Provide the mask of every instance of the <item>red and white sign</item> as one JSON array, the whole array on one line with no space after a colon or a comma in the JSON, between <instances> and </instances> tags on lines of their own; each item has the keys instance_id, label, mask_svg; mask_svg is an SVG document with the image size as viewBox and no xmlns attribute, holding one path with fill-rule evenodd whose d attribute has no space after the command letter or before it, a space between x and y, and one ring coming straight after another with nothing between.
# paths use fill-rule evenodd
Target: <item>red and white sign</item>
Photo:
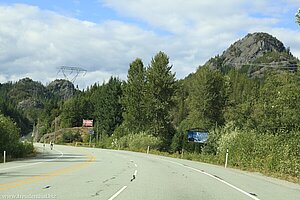
<instances>
[{"instance_id":1,"label":"red and white sign","mask_svg":"<svg viewBox=\"0 0 300 200\"><path fill-rule=\"evenodd\" d=\"M93 127L93 120L83 120L83 127Z\"/></svg>"}]
</instances>

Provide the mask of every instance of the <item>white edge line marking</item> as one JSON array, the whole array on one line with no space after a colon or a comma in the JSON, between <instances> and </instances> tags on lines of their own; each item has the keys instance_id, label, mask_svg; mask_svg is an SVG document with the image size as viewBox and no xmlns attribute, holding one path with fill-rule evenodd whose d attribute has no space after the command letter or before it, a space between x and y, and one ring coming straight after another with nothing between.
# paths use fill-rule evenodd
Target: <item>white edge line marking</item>
<instances>
[{"instance_id":1,"label":"white edge line marking","mask_svg":"<svg viewBox=\"0 0 300 200\"><path fill-rule=\"evenodd\" d=\"M24 165L17 166L5 168L0 169L0 171L2 171L10 169L20 168L30 166L39 164L47 162L51 162L56 160L64 156L64 153L58 150L54 149L52 149L59 153L62 154L54 159L50 159L40 162L33 163Z\"/></svg>"},{"instance_id":2,"label":"white edge line marking","mask_svg":"<svg viewBox=\"0 0 300 200\"><path fill-rule=\"evenodd\" d=\"M260 200L260 199L254 196L253 196L247 192L227 182L212 175L208 173L192 167L184 165L185 164L175 162L173 161L162 159L162 160L173 163L174 164L180 165L181 166L198 172L206 175L227 185L232 188L238 191L255 200Z\"/></svg>"},{"instance_id":3,"label":"white edge line marking","mask_svg":"<svg viewBox=\"0 0 300 200\"><path fill-rule=\"evenodd\" d=\"M121 192L127 188L127 186L124 186L112 196L107 200L112 200L116 198Z\"/></svg>"},{"instance_id":4,"label":"white edge line marking","mask_svg":"<svg viewBox=\"0 0 300 200\"><path fill-rule=\"evenodd\" d=\"M137 170L135 170L134 175L135 176L137 176Z\"/></svg>"},{"instance_id":5,"label":"white edge line marking","mask_svg":"<svg viewBox=\"0 0 300 200\"><path fill-rule=\"evenodd\" d=\"M137 167L137 164L135 164L135 167Z\"/></svg>"}]
</instances>

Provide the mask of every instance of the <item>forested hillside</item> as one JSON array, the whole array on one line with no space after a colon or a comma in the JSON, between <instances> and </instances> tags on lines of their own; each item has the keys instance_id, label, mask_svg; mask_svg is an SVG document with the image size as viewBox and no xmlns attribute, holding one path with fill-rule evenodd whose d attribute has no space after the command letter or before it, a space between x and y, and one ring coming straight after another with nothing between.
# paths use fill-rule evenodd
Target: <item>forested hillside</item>
<instances>
[{"instance_id":1,"label":"forested hillside","mask_svg":"<svg viewBox=\"0 0 300 200\"><path fill-rule=\"evenodd\" d=\"M172 153L179 156L184 150L184 157L188 159L194 159L221 164L224 160L225 150L229 148L230 156L229 165L237 167L295 177L299 182L300 172L300 117L300 80L298 68L299 62L283 44L275 38L265 33L254 33L249 35L230 46L222 55L211 59L203 66L199 66L196 72L192 73L182 80L176 80L169 58L164 52L158 52L147 66L139 57L129 65L127 80L121 80L117 77L111 77L108 81L101 84L95 84L83 91L76 90L70 83L58 81L59 87L52 83L46 87L29 79L23 79L16 83L9 83L1 85L0 108L3 114L12 118L23 133L27 133L33 125L35 138L38 142L45 134L66 128L82 126L82 119L94 119L94 133L91 141L100 147L109 148L118 148L139 151L144 151L149 145L151 149ZM206 144L199 144L188 142L187 137L187 130L196 127L209 131L209 138ZM78 133L66 132L59 142L85 141L89 138L82 138Z\"/></svg>"},{"instance_id":2,"label":"forested hillside","mask_svg":"<svg viewBox=\"0 0 300 200\"><path fill-rule=\"evenodd\" d=\"M31 141L23 142L20 141L20 137L32 134L32 130L36 133L44 134L51 130L51 123L61 112L59 108L63 101L73 96L76 92L72 83L65 80L57 80L51 83L46 87L42 84L28 78L24 78L14 83L11 82L0 84L0 141L0 152L7 151L8 158L19 157L25 156L33 152L33 148ZM39 137L35 133L34 138ZM2 152L0 155L0 161L2 158Z\"/></svg>"}]
</instances>

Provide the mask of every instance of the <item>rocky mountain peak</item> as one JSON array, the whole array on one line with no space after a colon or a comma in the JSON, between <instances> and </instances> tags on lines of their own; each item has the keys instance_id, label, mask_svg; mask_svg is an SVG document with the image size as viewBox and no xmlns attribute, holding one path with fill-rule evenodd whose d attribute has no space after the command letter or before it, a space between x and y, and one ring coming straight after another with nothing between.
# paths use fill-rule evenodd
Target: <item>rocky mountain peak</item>
<instances>
[{"instance_id":1,"label":"rocky mountain peak","mask_svg":"<svg viewBox=\"0 0 300 200\"><path fill-rule=\"evenodd\" d=\"M63 99L67 99L73 96L75 92L75 88L72 82L71 82L67 80L62 79L58 79L53 81L47 86L47 88L48 90L55 95L56 95Z\"/></svg>"},{"instance_id":2,"label":"rocky mountain peak","mask_svg":"<svg viewBox=\"0 0 300 200\"><path fill-rule=\"evenodd\" d=\"M267 33L258 32L258 33L247 34L245 37L237 41L233 44L226 50L225 50L221 56L217 56L209 60L205 65L213 69L221 69L233 67L239 69L248 64L258 63L262 64L263 63L276 63L280 62L288 65L292 63L296 60L289 51L289 49L285 48L283 43L273 36Z\"/></svg>"}]
</instances>

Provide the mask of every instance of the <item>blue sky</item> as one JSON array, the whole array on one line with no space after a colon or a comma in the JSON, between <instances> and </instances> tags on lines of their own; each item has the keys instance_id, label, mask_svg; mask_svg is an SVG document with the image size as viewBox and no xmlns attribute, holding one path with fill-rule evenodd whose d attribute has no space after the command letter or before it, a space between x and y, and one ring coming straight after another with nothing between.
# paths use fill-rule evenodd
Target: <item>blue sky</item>
<instances>
[{"instance_id":1,"label":"blue sky","mask_svg":"<svg viewBox=\"0 0 300 200\"><path fill-rule=\"evenodd\" d=\"M21 0L17 1L11 0L6 1L1 0L2 4L10 5L19 3L20 4L26 4L30 5L37 6L42 9L48 10L67 16L96 23L100 23L107 20L117 20L122 21L128 23L132 23L136 25L145 29L151 29L154 31L164 35L169 33L168 30L160 30L150 26L145 21L139 19L123 13L114 9L107 5L105 1L97 0ZM294 16L297 9L297 4L295 0L290 2L289 6L285 5L290 1L282 0L276 0L272 1L260 0L271 4L270 11L283 8L282 12L278 12L274 13L275 18L277 14L277 18L281 21L274 26L277 27L295 29L299 29L299 26L294 22L295 20ZM264 18L273 17L272 13L269 12L265 13L258 10L249 9L249 16L256 18ZM245 3L245 8L249 4Z\"/></svg>"},{"instance_id":2,"label":"blue sky","mask_svg":"<svg viewBox=\"0 0 300 200\"><path fill-rule=\"evenodd\" d=\"M87 69L88 73L84 77L79 76L75 82L81 89L96 82L100 83L112 76L118 76L122 79L126 79L129 63L138 57L142 59L146 67L157 51L163 51L169 55L173 70L178 78L183 78L196 70L199 65L203 65L209 58L221 53L233 42L243 37L250 32L266 32L272 34L284 43L296 57L300 58L300 26L295 23L295 15L300 5L298 0L222 0L123 0L0 0L0 68L2 72L0 76L0 82L15 81L24 77L28 77L46 84L57 78L64 78L57 74L57 67L62 65L77 66Z\"/></svg>"},{"instance_id":3,"label":"blue sky","mask_svg":"<svg viewBox=\"0 0 300 200\"><path fill-rule=\"evenodd\" d=\"M108 19L115 20L123 20L117 14L117 13L101 4L101 2L96 0L80 0L82 1L76 0L21 0L19 1L7 1L6 3L12 4L13 3L18 3L27 4L35 6L37 6L42 9L49 10L71 17L77 18L83 20L91 21L97 23L101 22Z\"/></svg>"},{"instance_id":4,"label":"blue sky","mask_svg":"<svg viewBox=\"0 0 300 200\"><path fill-rule=\"evenodd\" d=\"M97 23L101 23L108 20L115 20L137 25L142 28L147 30L151 30L161 35L167 35L171 34L166 30L162 30L158 28L152 27L144 21L137 18L131 17L123 14L105 5L105 2L100 0L24 0L16 1L11 0L7 1L1 1L2 3L7 5L16 4L25 4L29 5L36 6L42 9L52 11L60 14L66 16L78 19L92 22Z\"/></svg>"}]
</instances>

